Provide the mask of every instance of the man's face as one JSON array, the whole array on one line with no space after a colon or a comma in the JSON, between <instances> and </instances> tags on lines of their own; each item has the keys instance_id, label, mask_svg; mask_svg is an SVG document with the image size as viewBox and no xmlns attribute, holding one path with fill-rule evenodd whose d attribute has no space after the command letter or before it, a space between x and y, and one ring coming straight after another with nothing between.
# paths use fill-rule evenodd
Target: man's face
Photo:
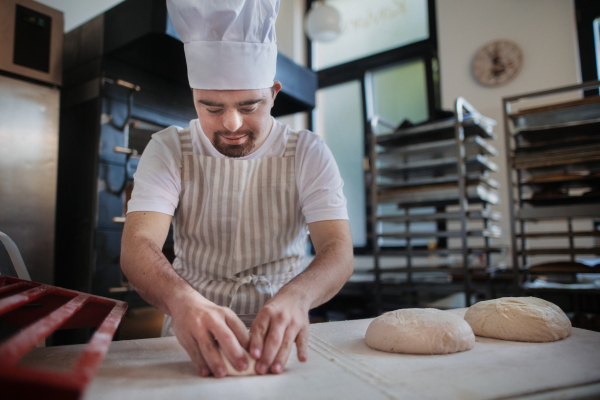
<instances>
[{"instance_id":1,"label":"man's face","mask_svg":"<svg viewBox=\"0 0 600 400\"><path fill-rule=\"evenodd\" d=\"M243 157L257 150L264 142L268 136L272 127L272 121L270 113L276 95L281 88L280 82L276 81L273 88L250 90L213 90L193 89L194 103L202 129L215 148L223 155L236 158Z\"/></svg>"}]
</instances>

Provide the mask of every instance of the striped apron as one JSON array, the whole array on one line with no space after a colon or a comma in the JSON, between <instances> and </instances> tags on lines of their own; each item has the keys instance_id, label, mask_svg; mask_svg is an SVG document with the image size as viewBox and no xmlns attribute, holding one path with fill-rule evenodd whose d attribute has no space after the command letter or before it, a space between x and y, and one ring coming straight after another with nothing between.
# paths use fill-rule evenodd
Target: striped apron
<instances>
[{"instance_id":1,"label":"striped apron","mask_svg":"<svg viewBox=\"0 0 600 400\"><path fill-rule=\"evenodd\" d=\"M295 152L298 134L290 134L283 157L241 160L194 155L189 127L179 132L182 154L181 189L179 203L174 216L175 259L173 265L174 270L202 295L218 305L230 307L248 327L260 309L280 288L301 272L308 232L306 222L300 206L295 175ZM163 325L162 336L174 336L171 316L166 316Z\"/></svg>"}]
</instances>

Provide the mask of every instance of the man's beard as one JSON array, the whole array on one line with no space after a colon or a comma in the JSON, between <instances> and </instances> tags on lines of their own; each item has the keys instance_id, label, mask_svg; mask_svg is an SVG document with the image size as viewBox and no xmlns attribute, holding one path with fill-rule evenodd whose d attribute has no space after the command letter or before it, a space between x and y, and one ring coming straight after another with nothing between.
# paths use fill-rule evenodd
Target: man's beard
<instances>
[{"instance_id":1,"label":"man's beard","mask_svg":"<svg viewBox=\"0 0 600 400\"><path fill-rule=\"evenodd\" d=\"M248 135L244 143L239 145L231 145L226 143L222 138L222 136L228 136L226 132L222 131L218 131L214 132L213 141L212 143L216 150L227 157L238 158L243 157L251 153L256 142L256 135L250 130L235 132L235 136L242 135Z\"/></svg>"}]
</instances>

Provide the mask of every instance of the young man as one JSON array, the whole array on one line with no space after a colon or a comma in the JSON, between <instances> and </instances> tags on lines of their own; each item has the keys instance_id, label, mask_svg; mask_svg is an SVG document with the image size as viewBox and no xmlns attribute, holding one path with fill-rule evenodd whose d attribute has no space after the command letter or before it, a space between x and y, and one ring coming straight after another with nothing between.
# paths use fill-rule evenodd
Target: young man
<instances>
[{"instance_id":1,"label":"young man","mask_svg":"<svg viewBox=\"0 0 600 400\"><path fill-rule=\"evenodd\" d=\"M294 132L271 117L270 112L282 84L273 81L277 54L274 27L280 0L167 0L169 14L185 46L188 74L198 116L187 129L171 127L154 135L140 160L123 235L121 265L130 282L143 297L166 314L162 335L175 335L197 366L201 375L225 376L226 370L218 348L237 370L245 370L248 364L244 349L256 360L255 371L260 374L282 372L295 341L299 361L306 361L308 338L308 311L333 297L353 272L352 246L342 182L332 154L320 138L309 131ZM176 261L171 266L161 252L173 218ZM308 227L317 256L306 269L302 269Z\"/></svg>"}]
</instances>

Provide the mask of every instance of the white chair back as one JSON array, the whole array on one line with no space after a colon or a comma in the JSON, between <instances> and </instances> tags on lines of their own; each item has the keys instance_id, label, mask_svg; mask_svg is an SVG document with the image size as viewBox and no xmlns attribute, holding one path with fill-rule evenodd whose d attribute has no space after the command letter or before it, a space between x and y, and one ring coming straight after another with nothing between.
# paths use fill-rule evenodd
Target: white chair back
<instances>
[{"instance_id":1,"label":"white chair back","mask_svg":"<svg viewBox=\"0 0 600 400\"><path fill-rule=\"evenodd\" d=\"M31 279L20 253L15 243L4 233L0 232L0 275L9 275L20 279L31 280Z\"/></svg>"}]
</instances>

